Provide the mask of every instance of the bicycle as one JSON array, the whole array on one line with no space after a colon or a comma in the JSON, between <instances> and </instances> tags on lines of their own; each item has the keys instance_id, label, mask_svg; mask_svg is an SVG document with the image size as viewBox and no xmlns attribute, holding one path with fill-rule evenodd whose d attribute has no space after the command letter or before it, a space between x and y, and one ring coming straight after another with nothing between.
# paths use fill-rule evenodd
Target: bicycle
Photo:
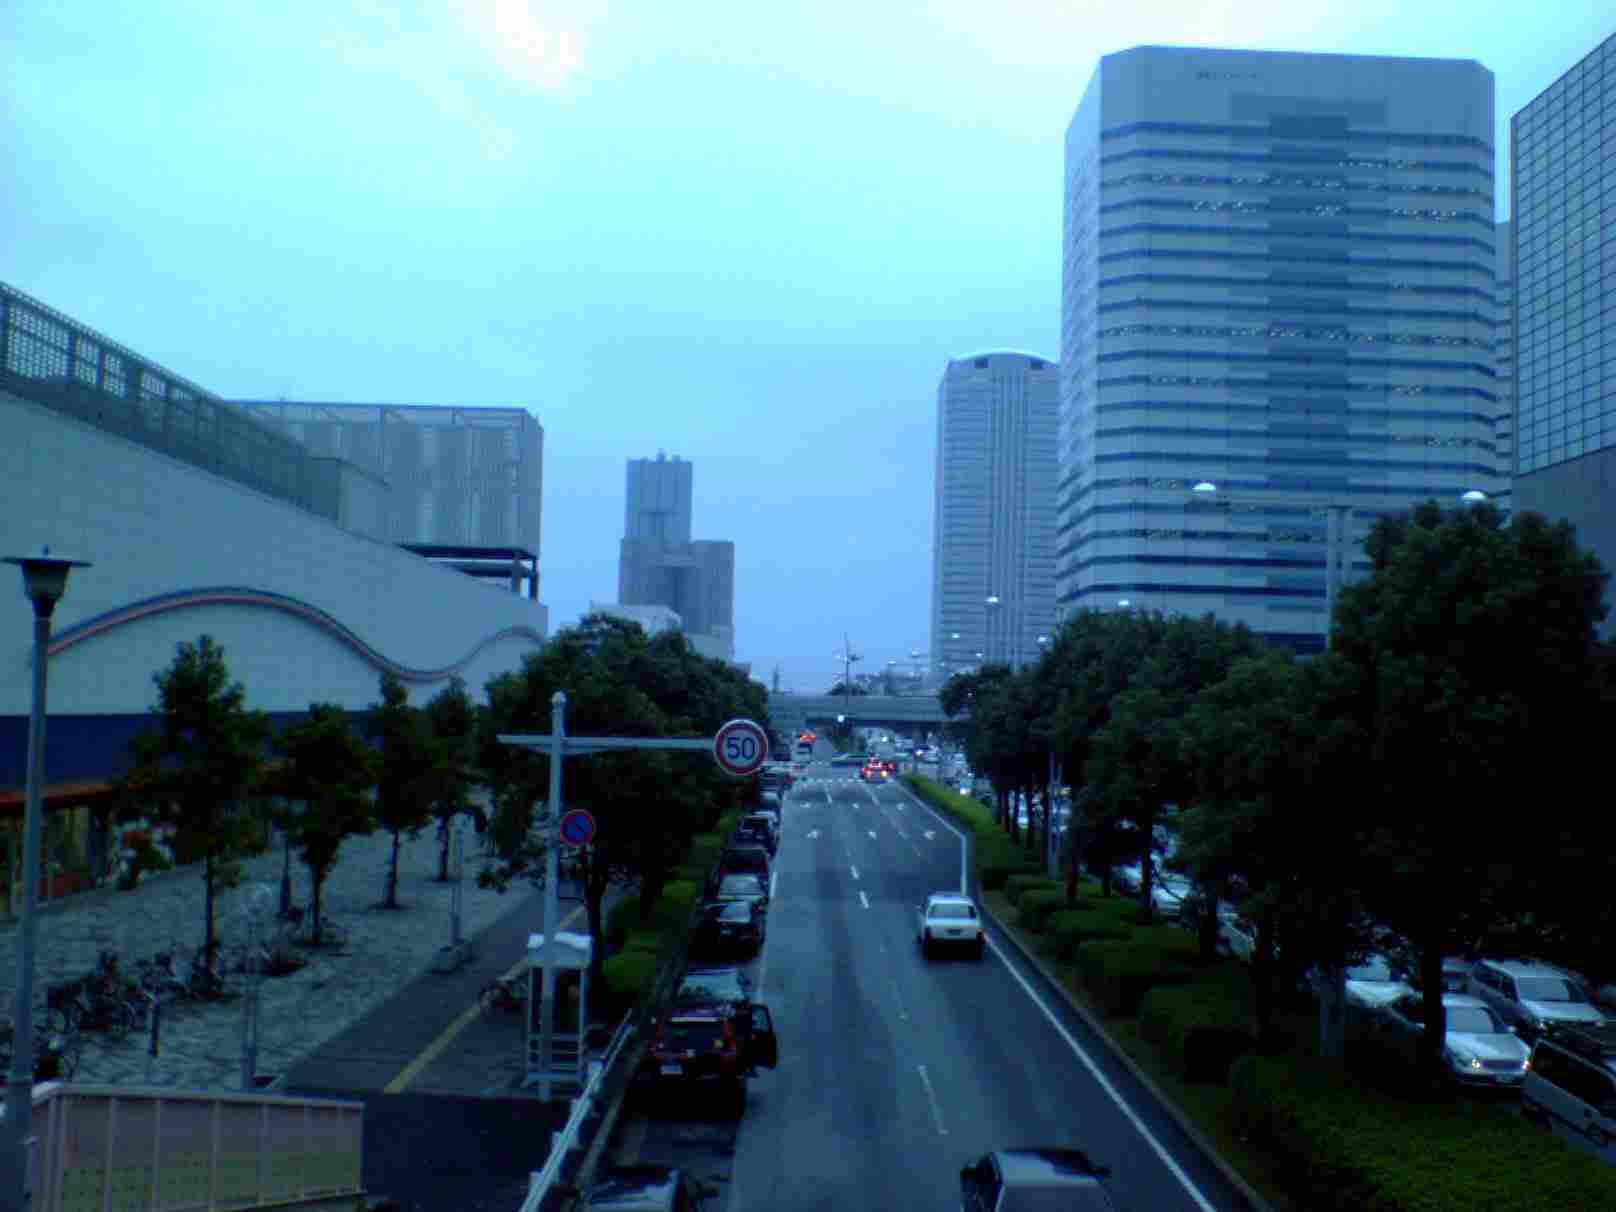
<instances>
[{"instance_id":1,"label":"bicycle","mask_svg":"<svg viewBox=\"0 0 1616 1212\"><path fill-rule=\"evenodd\" d=\"M484 1015L490 1014L496 1009L518 1012L522 1011L526 1003L525 982L520 978L498 978L484 986L479 996L480 1007Z\"/></svg>"},{"instance_id":2,"label":"bicycle","mask_svg":"<svg viewBox=\"0 0 1616 1212\"><path fill-rule=\"evenodd\" d=\"M76 1075L81 1058L82 1044L77 1032L56 1030L45 1026L36 1026L34 1030L34 1081L70 1080ZM15 1034L15 1021L0 1026L0 1072L9 1073L13 1059L12 1050Z\"/></svg>"}]
</instances>

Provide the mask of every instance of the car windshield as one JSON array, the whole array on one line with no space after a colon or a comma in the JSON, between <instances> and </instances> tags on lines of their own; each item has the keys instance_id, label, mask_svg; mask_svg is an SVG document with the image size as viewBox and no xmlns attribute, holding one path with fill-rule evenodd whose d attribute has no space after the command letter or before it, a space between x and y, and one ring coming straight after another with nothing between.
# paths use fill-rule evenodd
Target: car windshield
<instances>
[{"instance_id":1,"label":"car windshield","mask_svg":"<svg viewBox=\"0 0 1616 1212\"><path fill-rule=\"evenodd\" d=\"M720 1000L739 1001L747 1000L747 991L738 972L731 970L720 970L710 973L688 973L676 991L676 1000L685 1001Z\"/></svg>"},{"instance_id":2,"label":"car windshield","mask_svg":"<svg viewBox=\"0 0 1616 1212\"><path fill-rule=\"evenodd\" d=\"M934 919L947 919L970 920L975 919L977 915L974 906L962 903L945 903L932 905L929 911L929 916Z\"/></svg>"},{"instance_id":3,"label":"car windshield","mask_svg":"<svg viewBox=\"0 0 1616 1212\"><path fill-rule=\"evenodd\" d=\"M1562 979L1550 977L1525 977L1517 979L1517 990L1519 998L1524 1001L1552 1002L1585 1004L1588 1000L1577 987Z\"/></svg>"},{"instance_id":4,"label":"car windshield","mask_svg":"<svg viewBox=\"0 0 1616 1212\"><path fill-rule=\"evenodd\" d=\"M718 916L721 921L730 922L749 922L752 914L752 905L746 901L736 901L727 904L722 907Z\"/></svg>"},{"instance_id":5,"label":"car windshield","mask_svg":"<svg viewBox=\"0 0 1616 1212\"><path fill-rule=\"evenodd\" d=\"M1486 1008L1463 1006L1448 1008L1446 1020L1447 1030L1451 1033L1474 1034L1500 1034L1505 1033L1502 1026Z\"/></svg>"},{"instance_id":6,"label":"car windshield","mask_svg":"<svg viewBox=\"0 0 1616 1212\"><path fill-rule=\"evenodd\" d=\"M720 883L719 896L751 896L760 895L762 891L761 881L756 876L739 875L727 877Z\"/></svg>"},{"instance_id":7,"label":"car windshield","mask_svg":"<svg viewBox=\"0 0 1616 1212\"><path fill-rule=\"evenodd\" d=\"M1346 972L1347 979L1370 982L1392 982L1400 979L1382 959L1371 959L1360 965L1348 968Z\"/></svg>"}]
</instances>

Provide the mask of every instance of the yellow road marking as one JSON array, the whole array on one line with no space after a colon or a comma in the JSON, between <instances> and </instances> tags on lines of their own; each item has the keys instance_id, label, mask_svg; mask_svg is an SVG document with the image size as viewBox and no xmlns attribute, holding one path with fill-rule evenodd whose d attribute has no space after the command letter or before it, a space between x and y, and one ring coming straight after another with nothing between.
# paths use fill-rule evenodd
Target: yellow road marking
<instances>
[{"instance_id":1,"label":"yellow road marking","mask_svg":"<svg viewBox=\"0 0 1616 1212\"><path fill-rule=\"evenodd\" d=\"M480 999L459 1015L391 1080L383 1088L384 1094L399 1094L419 1076L481 1012ZM512 980L527 968L527 961L525 957L509 967L501 979ZM558 928L558 933L584 913L584 906L579 906L565 917Z\"/></svg>"}]
</instances>

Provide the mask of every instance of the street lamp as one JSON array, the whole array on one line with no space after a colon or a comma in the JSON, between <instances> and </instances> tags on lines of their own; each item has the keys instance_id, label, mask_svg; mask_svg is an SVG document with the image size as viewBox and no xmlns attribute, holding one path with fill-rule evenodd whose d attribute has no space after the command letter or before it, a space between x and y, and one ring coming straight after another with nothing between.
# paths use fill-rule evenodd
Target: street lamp
<instances>
[{"instance_id":1,"label":"street lamp","mask_svg":"<svg viewBox=\"0 0 1616 1212\"><path fill-rule=\"evenodd\" d=\"M845 706L848 714L852 712L851 699L851 667L852 663L862 660L862 656L853 652L848 638L844 632L844 648L842 652L833 654L833 659L842 661L844 665L843 692Z\"/></svg>"},{"instance_id":2,"label":"street lamp","mask_svg":"<svg viewBox=\"0 0 1616 1212\"><path fill-rule=\"evenodd\" d=\"M21 566L25 596L32 602L34 615L33 678L28 744L22 865L23 884L15 989L12 1064L8 1079L1 1165L9 1170L0 1189L6 1207L30 1208L33 1194L31 1112L35 1062L32 1012L37 920L37 891L40 861L41 805L44 769L48 653L54 608L64 594L70 570L89 566L87 562L51 556L47 545L37 557L6 557L4 562Z\"/></svg>"}]
</instances>

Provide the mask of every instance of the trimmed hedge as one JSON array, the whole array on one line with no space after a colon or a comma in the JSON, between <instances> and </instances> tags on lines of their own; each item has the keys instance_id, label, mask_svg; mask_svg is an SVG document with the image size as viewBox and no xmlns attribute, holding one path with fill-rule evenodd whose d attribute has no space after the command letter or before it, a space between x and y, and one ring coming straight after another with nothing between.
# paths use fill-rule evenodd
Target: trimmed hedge
<instances>
[{"instance_id":1,"label":"trimmed hedge","mask_svg":"<svg viewBox=\"0 0 1616 1212\"><path fill-rule=\"evenodd\" d=\"M1131 940L1100 940L1082 943L1078 948L1077 965L1084 986L1097 1000L1108 1014L1132 1016L1137 1013L1141 999L1152 988L1158 985L1184 983L1192 979L1194 974L1179 958L1155 944L1135 942Z\"/></svg>"},{"instance_id":2,"label":"trimmed hedge","mask_svg":"<svg viewBox=\"0 0 1616 1212\"><path fill-rule=\"evenodd\" d=\"M650 994L660 965L660 956L656 953L635 947L619 952L603 960L602 973L609 1000L618 1013L624 1012L641 1002Z\"/></svg>"},{"instance_id":3,"label":"trimmed hedge","mask_svg":"<svg viewBox=\"0 0 1616 1212\"><path fill-rule=\"evenodd\" d=\"M1013 904L1019 906L1022 895L1033 889L1046 890L1064 886L1057 881L1037 872L1027 872L1013 875L1007 878L1003 886L1006 898Z\"/></svg>"},{"instance_id":4,"label":"trimmed hedge","mask_svg":"<svg viewBox=\"0 0 1616 1212\"><path fill-rule=\"evenodd\" d=\"M648 952L654 955L660 955L667 938L661 931L648 931L642 930L629 933L622 946L621 950L638 950Z\"/></svg>"},{"instance_id":5,"label":"trimmed hedge","mask_svg":"<svg viewBox=\"0 0 1616 1212\"><path fill-rule=\"evenodd\" d=\"M982 888L986 891L1003 889L1011 878L1024 875L1039 876L1042 869L1022 861L1011 864L991 864L979 866L979 878Z\"/></svg>"},{"instance_id":6,"label":"trimmed hedge","mask_svg":"<svg viewBox=\"0 0 1616 1212\"><path fill-rule=\"evenodd\" d=\"M1174 926L1135 926L1130 936L1133 941L1156 946L1179 962L1197 966L1203 963L1196 936L1192 933Z\"/></svg>"},{"instance_id":7,"label":"trimmed hedge","mask_svg":"<svg viewBox=\"0 0 1616 1212\"><path fill-rule=\"evenodd\" d=\"M1514 1212L1539 1212L1616 1207L1616 1170L1570 1147L1548 1132L1527 1129L1517 1118L1488 1105L1466 1101L1421 1103L1392 1099L1355 1082L1343 1069L1309 1058L1247 1055L1234 1063L1229 1076L1236 1124L1279 1160L1283 1178L1297 1205L1313 1212L1435 1212L1452 1208L1506 1208Z\"/></svg>"},{"instance_id":8,"label":"trimmed hedge","mask_svg":"<svg viewBox=\"0 0 1616 1212\"><path fill-rule=\"evenodd\" d=\"M1034 932L1042 932L1052 914L1068 909L1066 894L1062 887L1047 888L1032 888L1024 892L1018 903L1018 919L1021 925Z\"/></svg>"},{"instance_id":9,"label":"trimmed hedge","mask_svg":"<svg viewBox=\"0 0 1616 1212\"><path fill-rule=\"evenodd\" d=\"M1085 942L1104 940L1127 940L1130 936L1130 928L1117 920L1113 914L1097 912L1090 908L1064 909L1052 913L1045 927L1045 932L1050 941L1052 951L1062 962L1075 963L1079 948Z\"/></svg>"},{"instance_id":10,"label":"trimmed hedge","mask_svg":"<svg viewBox=\"0 0 1616 1212\"><path fill-rule=\"evenodd\" d=\"M974 836L973 859L979 874L991 868L1018 871L1036 869L1036 856L1029 858L1024 846L1010 838L1003 828L994 822L991 809L974 798L951 791L934 780L907 773L900 778L913 792L929 805L971 831Z\"/></svg>"},{"instance_id":11,"label":"trimmed hedge","mask_svg":"<svg viewBox=\"0 0 1616 1212\"><path fill-rule=\"evenodd\" d=\"M701 868L704 873L715 865L722 852L726 835L717 833L695 834L691 840L684 864Z\"/></svg>"},{"instance_id":12,"label":"trimmed hedge","mask_svg":"<svg viewBox=\"0 0 1616 1212\"><path fill-rule=\"evenodd\" d=\"M1183 1080L1194 1083L1225 1084L1233 1063L1254 1048L1248 1007L1227 982L1214 980L1178 985L1160 985L1147 991L1140 1003L1138 1031L1142 1037L1156 1046Z\"/></svg>"},{"instance_id":13,"label":"trimmed hedge","mask_svg":"<svg viewBox=\"0 0 1616 1212\"><path fill-rule=\"evenodd\" d=\"M686 864L674 868L670 875L671 881L687 881L695 883L699 887L704 886L709 872L709 868L693 864Z\"/></svg>"},{"instance_id":14,"label":"trimmed hedge","mask_svg":"<svg viewBox=\"0 0 1616 1212\"><path fill-rule=\"evenodd\" d=\"M640 914L640 898L636 895L626 895L607 912L604 928L604 936L609 949L614 950L621 949L631 930L642 925Z\"/></svg>"}]
</instances>

